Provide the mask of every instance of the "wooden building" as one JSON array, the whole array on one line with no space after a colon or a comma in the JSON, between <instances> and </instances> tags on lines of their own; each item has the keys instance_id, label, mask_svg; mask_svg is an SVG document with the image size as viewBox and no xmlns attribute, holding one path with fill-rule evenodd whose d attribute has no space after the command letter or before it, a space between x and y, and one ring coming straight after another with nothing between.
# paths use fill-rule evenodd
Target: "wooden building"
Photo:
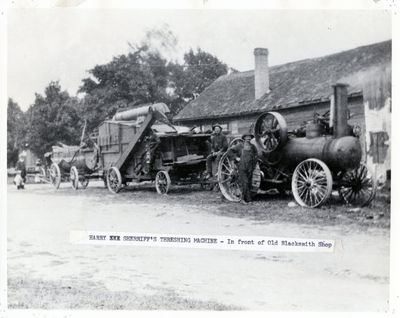
<instances>
[{"instance_id":1,"label":"wooden building","mask_svg":"<svg viewBox=\"0 0 400 318\"><path fill-rule=\"evenodd\" d=\"M268 67L268 50L263 48L254 49L255 70L230 74L220 77L184 108L174 119L176 123L192 126L199 126L204 130L210 129L212 124L218 123L233 135L239 135L250 130L257 117L265 111L278 111L285 117L290 131L305 122L312 119L315 111L321 114L329 110L333 91L332 85L339 82L348 84L348 102L350 114L349 124L357 124L361 127L364 152L364 159L369 165L373 165L377 175L382 181L386 181L386 171L390 169L390 125L391 103L391 40L321 57Z\"/></svg>"}]
</instances>

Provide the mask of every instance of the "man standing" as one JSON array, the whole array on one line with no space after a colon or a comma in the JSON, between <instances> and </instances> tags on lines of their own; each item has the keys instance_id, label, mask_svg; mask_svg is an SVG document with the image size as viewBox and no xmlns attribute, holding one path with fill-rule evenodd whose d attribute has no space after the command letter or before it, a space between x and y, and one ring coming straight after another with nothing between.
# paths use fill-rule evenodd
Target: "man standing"
<instances>
[{"instance_id":1,"label":"man standing","mask_svg":"<svg viewBox=\"0 0 400 318\"><path fill-rule=\"evenodd\" d=\"M219 162L220 159L223 154L227 149L228 147L228 143L227 138L222 132L222 127L218 124L216 124L212 126L213 132L210 143L211 145L211 153L207 158L206 164L207 170L207 178L209 178L213 176L212 167L212 165L214 161Z\"/></svg>"},{"instance_id":2,"label":"man standing","mask_svg":"<svg viewBox=\"0 0 400 318\"><path fill-rule=\"evenodd\" d=\"M247 203L251 201L251 194L252 180L253 172L255 168L257 163L258 155L257 148L250 142L254 137L254 135L250 133L247 133L242 136L244 142L238 144L234 146L229 149L230 154L234 153L236 156L236 160L239 161L238 166L239 178L242 195L242 203Z\"/></svg>"},{"instance_id":3,"label":"man standing","mask_svg":"<svg viewBox=\"0 0 400 318\"><path fill-rule=\"evenodd\" d=\"M26 172L25 159L23 154L19 154L19 159L17 163L16 168L17 173L20 173L20 176L22 180L22 184L21 182L14 182L17 183L17 188L20 189L24 189L24 185L26 181Z\"/></svg>"}]
</instances>

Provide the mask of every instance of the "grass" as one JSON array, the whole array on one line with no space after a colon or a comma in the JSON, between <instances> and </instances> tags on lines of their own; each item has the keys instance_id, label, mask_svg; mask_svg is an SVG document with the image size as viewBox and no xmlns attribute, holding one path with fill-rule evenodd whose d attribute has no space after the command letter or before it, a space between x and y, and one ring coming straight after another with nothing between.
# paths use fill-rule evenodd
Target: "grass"
<instances>
[{"instance_id":1,"label":"grass","mask_svg":"<svg viewBox=\"0 0 400 318\"><path fill-rule=\"evenodd\" d=\"M67 280L63 281L46 281L37 279L23 278L8 278L8 305L10 309L65 309L98 310L102 309L109 310L210 310L218 311L231 310L239 310L244 309L236 306L226 305L212 301L204 301L191 298L181 297L174 291L170 289L165 289L153 288L155 294L151 295L140 295L132 291L110 291L103 285L99 283L80 281Z\"/></svg>"}]
</instances>

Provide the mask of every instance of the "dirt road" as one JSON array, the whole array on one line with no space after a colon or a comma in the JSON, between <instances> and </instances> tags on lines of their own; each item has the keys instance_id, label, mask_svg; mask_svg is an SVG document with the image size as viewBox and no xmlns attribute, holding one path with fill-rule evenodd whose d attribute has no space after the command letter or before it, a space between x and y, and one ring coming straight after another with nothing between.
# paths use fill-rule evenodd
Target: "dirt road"
<instances>
[{"instance_id":1,"label":"dirt road","mask_svg":"<svg viewBox=\"0 0 400 318\"><path fill-rule=\"evenodd\" d=\"M319 210L292 208L286 215L288 199L273 199L244 206L222 202L219 193L195 190L191 191L173 191L169 196L158 196L150 186L113 195L103 188L101 183L93 183L88 189L75 191L65 184L57 191L46 185L28 185L26 190L18 191L11 185L8 190L8 262L9 306L13 308L148 309L207 309L298 310L383 311L388 308L389 290L389 231L385 214L380 220L372 218L368 224L357 222L355 217L349 217L342 205L335 205ZM247 235L335 239L338 247L334 253L280 253L243 251L122 246L105 246L77 245L69 243L69 233L73 230L86 230L182 234ZM288 219L287 214L298 215ZM373 209L357 213L370 213Z\"/></svg>"}]
</instances>

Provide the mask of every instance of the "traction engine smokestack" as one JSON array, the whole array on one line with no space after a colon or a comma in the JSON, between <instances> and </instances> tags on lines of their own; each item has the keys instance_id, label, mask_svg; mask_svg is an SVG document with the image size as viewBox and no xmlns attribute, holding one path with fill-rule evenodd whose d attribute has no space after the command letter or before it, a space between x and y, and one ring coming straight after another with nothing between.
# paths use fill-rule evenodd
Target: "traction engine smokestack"
<instances>
[{"instance_id":1,"label":"traction engine smokestack","mask_svg":"<svg viewBox=\"0 0 400 318\"><path fill-rule=\"evenodd\" d=\"M347 86L349 85L339 83L333 86L334 90L334 105L333 114L331 112L331 116L333 115L333 134L334 138L339 138L348 135L348 125L347 121L348 111L348 101Z\"/></svg>"}]
</instances>

